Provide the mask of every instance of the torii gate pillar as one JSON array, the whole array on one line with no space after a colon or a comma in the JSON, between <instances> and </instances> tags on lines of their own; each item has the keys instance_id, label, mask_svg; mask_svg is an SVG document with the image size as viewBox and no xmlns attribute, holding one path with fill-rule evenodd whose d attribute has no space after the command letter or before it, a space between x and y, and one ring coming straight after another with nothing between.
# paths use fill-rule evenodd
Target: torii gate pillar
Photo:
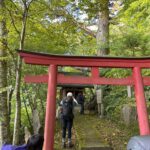
<instances>
[{"instance_id":1,"label":"torii gate pillar","mask_svg":"<svg viewBox=\"0 0 150 150\"><path fill-rule=\"evenodd\" d=\"M136 100L137 110L138 118L140 133L140 135L150 135L150 131L148 117L146 102L144 94L144 88L143 81L141 73L141 69L138 67L134 67L133 70L133 75L135 86L135 94Z\"/></svg>"},{"instance_id":2,"label":"torii gate pillar","mask_svg":"<svg viewBox=\"0 0 150 150\"><path fill-rule=\"evenodd\" d=\"M54 142L54 134L55 124L56 108L56 93L57 77L57 66L55 65L50 65L48 75L48 87L47 96L46 113L45 123L44 140L44 150L53 150Z\"/></svg>"}]
</instances>

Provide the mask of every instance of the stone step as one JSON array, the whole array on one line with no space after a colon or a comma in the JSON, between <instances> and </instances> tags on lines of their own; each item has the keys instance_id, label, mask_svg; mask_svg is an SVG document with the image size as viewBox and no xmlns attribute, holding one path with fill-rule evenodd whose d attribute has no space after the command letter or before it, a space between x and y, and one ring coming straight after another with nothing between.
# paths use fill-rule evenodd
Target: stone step
<instances>
[{"instance_id":1,"label":"stone step","mask_svg":"<svg viewBox=\"0 0 150 150\"><path fill-rule=\"evenodd\" d=\"M82 150L112 150L112 148L111 148L107 145L102 144L99 140L95 139L93 139L87 138L85 143L86 144L82 146L81 149Z\"/></svg>"},{"instance_id":2,"label":"stone step","mask_svg":"<svg viewBox=\"0 0 150 150\"><path fill-rule=\"evenodd\" d=\"M94 125L94 124L96 120L91 117L93 116L85 115L78 115L80 114L76 115L75 127L76 129L77 137L80 149L81 150L113 150L109 145L105 143L100 140L100 132L99 134Z\"/></svg>"}]
</instances>

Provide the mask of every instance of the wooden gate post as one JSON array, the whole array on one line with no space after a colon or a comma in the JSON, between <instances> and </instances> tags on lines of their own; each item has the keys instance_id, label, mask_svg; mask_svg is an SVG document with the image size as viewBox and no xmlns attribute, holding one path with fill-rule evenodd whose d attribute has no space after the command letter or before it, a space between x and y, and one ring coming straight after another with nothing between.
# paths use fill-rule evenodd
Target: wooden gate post
<instances>
[{"instance_id":1,"label":"wooden gate post","mask_svg":"<svg viewBox=\"0 0 150 150\"><path fill-rule=\"evenodd\" d=\"M141 73L141 69L138 67L134 67L133 70L133 74L134 82L135 88L134 86L135 92L136 101L137 109L138 119L140 131L140 135L150 135L150 132L149 123L147 109L146 102L144 94L144 90L143 81Z\"/></svg>"},{"instance_id":2,"label":"wooden gate post","mask_svg":"<svg viewBox=\"0 0 150 150\"><path fill-rule=\"evenodd\" d=\"M55 65L50 65L48 75L48 87L47 96L46 113L45 123L44 138L44 150L53 150L54 142L54 134L55 124L56 108L56 93L57 77L57 66Z\"/></svg>"}]
</instances>

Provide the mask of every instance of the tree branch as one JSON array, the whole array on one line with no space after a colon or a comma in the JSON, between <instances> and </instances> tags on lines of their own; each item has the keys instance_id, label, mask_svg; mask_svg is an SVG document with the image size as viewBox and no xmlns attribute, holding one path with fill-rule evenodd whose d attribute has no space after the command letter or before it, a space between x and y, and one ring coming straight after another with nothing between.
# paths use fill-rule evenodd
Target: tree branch
<instances>
[{"instance_id":1,"label":"tree branch","mask_svg":"<svg viewBox=\"0 0 150 150\"><path fill-rule=\"evenodd\" d=\"M7 8L6 8L9 13L11 20L13 26L16 32L20 35L20 33L15 24L15 22L11 12L11 10L10 10Z\"/></svg>"},{"instance_id":2,"label":"tree branch","mask_svg":"<svg viewBox=\"0 0 150 150\"><path fill-rule=\"evenodd\" d=\"M27 0L22 0L22 2L24 5L25 10L27 10L28 11L31 4L34 0L29 0L31 1Z\"/></svg>"},{"instance_id":3,"label":"tree branch","mask_svg":"<svg viewBox=\"0 0 150 150\"><path fill-rule=\"evenodd\" d=\"M8 53L10 54L13 60L15 67L16 65L15 56L9 47L7 46Z\"/></svg>"},{"instance_id":4,"label":"tree branch","mask_svg":"<svg viewBox=\"0 0 150 150\"><path fill-rule=\"evenodd\" d=\"M85 26L83 23L81 23L77 22L74 18L74 20L72 20L78 27L84 31L89 35L95 38L96 38L96 34Z\"/></svg>"},{"instance_id":5,"label":"tree branch","mask_svg":"<svg viewBox=\"0 0 150 150\"><path fill-rule=\"evenodd\" d=\"M60 9L57 11L55 15L60 16L66 17L65 16L69 18L77 27L81 29L89 35L95 38L96 38L96 33L95 33L91 30L86 27L87 26L82 23L79 23L67 10L63 8L63 9L60 10Z\"/></svg>"},{"instance_id":6,"label":"tree branch","mask_svg":"<svg viewBox=\"0 0 150 150\"><path fill-rule=\"evenodd\" d=\"M10 1L17 9L18 10L19 10L17 6L13 0L10 0Z\"/></svg>"},{"instance_id":7,"label":"tree branch","mask_svg":"<svg viewBox=\"0 0 150 150\"><path fill-rule=\"evenodd\" d=\"M83 23L79 23L66 9L63 11L67 12L67 16L68 14L70 18L75 25L84 31L89 35L95 38L96 38L96 34L85 26Z\"/></svg>"}]
</instances>

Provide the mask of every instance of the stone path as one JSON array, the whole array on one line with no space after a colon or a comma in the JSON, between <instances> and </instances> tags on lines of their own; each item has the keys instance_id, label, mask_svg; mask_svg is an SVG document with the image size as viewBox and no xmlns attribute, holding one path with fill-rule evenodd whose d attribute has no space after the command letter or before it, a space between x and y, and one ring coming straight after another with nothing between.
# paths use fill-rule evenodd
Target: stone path
<instances>
[{"instance_id":1,"label":"stone path","mask_svg":"<svg viewBox=\"0 0 150 150\"><path fill-rule=\"evenodd\" d=\"M79 148L82 150L112 150L109 146L105 144L100 141L100 136L96 130L95 126L94 128L95 122L94 124L95 120L91 118L93 117L92 116L84 115L78 115L75 120L75 127L78 141L79 145Z\"/></svg>"},{"instance_id":2,"label":"stone path","mask_svg":"<svg viewBox=\"0 0 150 150\"><path fill-rule=\"evenodd\" d=\"M100 136L97 131L96 127L94 125L96 120L92 118L94 117L90 115L80 115L78 111L78 109L75 114L74 125L73 124L72 137L72 141L75 146L71 148L65 148L65 150L112 150L109 146L105 144L101 141L100 140ZM57 150L62 150L63 148L61 146L61 135L60 124L57 120L57 134L59 134L54 136L58 136L57 139L58 139L57 141L55 140L56 143L54 144L57 144L57 148L54 149Z\"/></svg>"}]
</instances>

